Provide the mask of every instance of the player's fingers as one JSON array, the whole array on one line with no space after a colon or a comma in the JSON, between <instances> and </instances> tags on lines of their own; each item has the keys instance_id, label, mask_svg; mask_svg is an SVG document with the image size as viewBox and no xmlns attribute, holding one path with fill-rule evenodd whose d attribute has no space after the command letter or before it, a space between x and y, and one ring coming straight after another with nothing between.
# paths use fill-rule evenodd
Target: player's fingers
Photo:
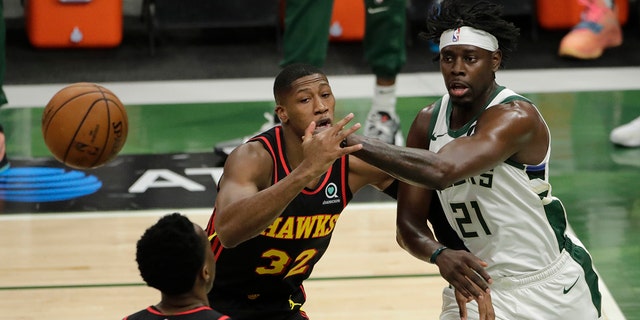
<instances>
[{"instance_id":1,"label":"player's fingers","mask_svg":"<svg viewBox=\"0 0 640 320\"><path fill-rule=\"evenodd\" d=\"M474 299L481 298L483 294L484 293L476 288L478 287L474 287L471 281L467 280L463 286L461 287L465 288L461 291L466 297L470 299Z\"/></svg>"},{"instance_id":2,"label":"player's fingers","mask_svg":"<svg viewBox=\"0 0 640 320\"><path fill-rule=\"evenodd\" d=\"M363 148L362 144L358 144L356 145L350 146L342 148L341 153L343 155L349 154L360 150Z\"/></svg>"},{"instance_id":3,"label":"player's fingers","mask_svg":"<svg viewBox=\"0 0 640 320\"><path fill-rule=\"evenodd\" d=\"M354 118L354 113L350 113L342 119L334 126L333 130L336 130L336 136L341 140L343 140L347 138L347 137L361 128L361 124L359 123L354 124L354 125L349 128L345 128L346 124ZM354 152L360 149L355 149L353 150L346 153Z\"/></svg>"},{"instance_id":4,"label":"player's fingers","mask_svg":"<svg viewBox=\"0 0 640 320\"><path fill-rule=\"evenodd\" d=\"M488 273L485 268L481 267L475 269L474 270L478 276L482 277L482 278L486 283L487 284L492 284L493 282L492 278L491 277ZM485 289L487 288L482 288Z\"/></svg>"},{"instance_id":5,"label":"player's fingers","mask_svg":"<svg viewBox=\"0 0 640 320\"><path fill-rule=\"evenodd\" d=\"M456 293L455 295L457 304L459 308L459 315L461 320L466 320L467 318L467 312L466 305L468 301L468 299L459 292L456 289Z\"/></svg>"},{"instance_id":6,"label":"player's fingers","mask_svg":"<svg viewBox=\"0 0 640 320\"><path fill-rule=\"evenodd\" d=\"M313 135L316 125L315 121L312 121L307 128L306 128L304 137L302 137L303 139L303 141L307 139L310 139Z\"/></svg>"},{"instance_id":7,"label":"player's fingers","mask_svg":"<svg viewBox=\"0 0 640 320\"><path fill-rule=\"evenodd\" d=\"M491 283L491 276L487 273L485 268L488 267L488 263L482 260L478 259L477 260L477 265L475 264L471 264L471 268L477 273L484 278L487 282Z\"/></svg>"},{"instance_id":8,"label":"player's fingers","mask_svg":"<svg viewBox=\"0 0 640 320\"><path fill-rule=\"evenodd\" d=\"M457 292L462 295L466 298L469 299L473 299L477 298L480 293L481 292L474 292L474 290L473 286L470 281L465 278L461 281L455 281L451 283L455 287Z\"/></svg>"},{"instance_id":9,"label":"player's fingers","mask_svg":"<svg viewBox=\"0 0 640 320\"><path fill-rule=\"evenodd\" d=\"M349 135L355 132L361 128L361 124L359 123L354 124L354 125L347 129L341 130L342 138L346 138Z\"/></svg>"},{"instance_id":10,"label":"player's fingers","mask_svg":"<svg viewBox=\"0 0 640 320\"><path fill-rule=\"evenodd\" d=\"M487 310L484 297L476 300L478 305L478 309L479 317L480 320L484 320L488 319L486 317Z\"/></svg>"},{"instance_id":11,"label":"player's fingers","mask_svg":"<svg viewBox=\"0 0 640 320\"><path fill-rule=\"evenodd\" d=\"M493 308L491 299L490 295L486 295L481 299L477 300L478 305L479 317L480 320L495 320L495 313Z\"/></svg>"},{"instance_id":12,"label":"player's fingers","mask_svg":"<svg viewBox=\"0 0 640 320\"><path fill-rule=\"evenodd\" d=\"M336 127L338 127L338 130L342 130L354 117L354 113L350 113L346 115L346 116L336 123Z\"/></svg>"},{"instance_id":13,"label":"player's fingers","mask_svg":"<svg viewBox=\"0 0 640 320\"><path fill-rule=\"evenodd\" d=\"M479 287L482 291L487 292L489 292L489 285L492 280L490 276L485 270L484 268L477 268L475 269L471 269L471 274L467 275L467 276L471 282L472 281L475 286Z\"/></svg>"}]
</instances>

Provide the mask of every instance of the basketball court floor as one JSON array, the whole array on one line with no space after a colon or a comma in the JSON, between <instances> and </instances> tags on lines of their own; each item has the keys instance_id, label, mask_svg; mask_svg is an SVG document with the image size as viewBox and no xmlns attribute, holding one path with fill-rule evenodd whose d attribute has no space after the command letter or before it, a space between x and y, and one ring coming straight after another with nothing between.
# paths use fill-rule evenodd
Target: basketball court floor
<instances>
[{"instance_id":1,"label":"basketball court floor","mask_svg":"<svg viewBox=\"0 0 640 320\"><path fill-rule=\"evenodd\" d=\"M5 128L12 171L66 182L63 186L54 183L43 193L24 193L11 198L15 176L0 177L0 292L0 319L116 319L158 301L158 292L144 286L136 270L134 255L136 238L161 215L179 210L204 226L210 214L215 195L215 183L222 172L221 158L212 152L217 142L253 133L264 122L263 113L272 111L271 78L235 79L100 83L114 92L127 107L130 128L126 144L120 155L108 165L94 170L79 171L67 168L54 160L44 145L40 128L42 109L53 94L67 84L6 85L10 104L0 109L0 119ZM640 67L613 68L509 70L498 71L498 82L528 96L538 105L552 132L550 176L554 195L563 200L571 227L590 251L601 278L605 319L640 319L640 168L640 149L620 149L608 143L609 130L640 115ZM363 190L342 215L329 250L306 285L308 296L307 311L313 319L436 319L439 313L441 288L445 285L435 267L415 260L395 244L394 200L371 190ZM416 112L444 92L439 72L402 74L398 80L398 108L405 134ZM355 112L356 120L363 123L369 104L372 75L336 75L329 78L337 98L337 116ZM91 177L92 187L68 189Z\"/></svg>"}]
</instances>

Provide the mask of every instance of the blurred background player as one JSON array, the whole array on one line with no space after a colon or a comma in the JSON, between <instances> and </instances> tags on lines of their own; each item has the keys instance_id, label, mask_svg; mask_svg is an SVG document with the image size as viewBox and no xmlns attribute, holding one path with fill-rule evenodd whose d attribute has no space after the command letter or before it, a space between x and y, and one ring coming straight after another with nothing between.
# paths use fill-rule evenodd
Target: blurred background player
<instances>
[{"instance_id":1,"label":"blurred background player","mask_svg":"<svg viewBox=\"0 0 640 320\"><path fill-rule=\"evenodd\" d=\"M375 78L372 102L364 126L364 134L392 144L404 145L404 138L400 125L400 120L396 112L396 78L406 61L406 48L407 0L363 0L365 5L365 33L363 41L365 59L370 66ZM330 29L334 0L317 1L311 0L287 0L285 9L283 43L284 56L280 63L283 68L294 63L306 63L321 68L325 65L330 36ZM214 148L217 154L225 157L236 147L251 136L220 142ZM265 112L266 123L262 125L259 132L264 131L281 121L276 116Z\"/></svg>"},{"instance_id":2,"label":"blurred background player","mask_svg":"<svg viewBox=\"0 0 640 320\"><path fill-rule=\"evenodd\" d=\"M372 103L364 128L364 134L392 144L402 145L404 140L400 128L400 121L395 110L396 102L396 77L406 62L406 36L407 0L363 0L365 9L365 32L363 41L364 53L365 58L376 78ZM284 59L280 62L281 68L296 62L308 63L318 67L323 67L326 59L334 1L286 0L283 42Z\"/></svg>"},{"instance_id":3,"label":"blurred background player","mask_svg":"<svg viewBox=\"0 0 640 320\"><path fill-rule=\"evenodd\" d=\"M231 319L212 309L209 305L207 294L211 288L215 277L215 259L210 249L207 236L203 229L179 213L172 213L162 217L153 225L146 230L137 243L136 259L141 276L148 286L158 289L161 293L161 299L159 303L148 307L124 318L124 320L209 320L214 319L223 320Z\"/></svg>"}]
</instances>

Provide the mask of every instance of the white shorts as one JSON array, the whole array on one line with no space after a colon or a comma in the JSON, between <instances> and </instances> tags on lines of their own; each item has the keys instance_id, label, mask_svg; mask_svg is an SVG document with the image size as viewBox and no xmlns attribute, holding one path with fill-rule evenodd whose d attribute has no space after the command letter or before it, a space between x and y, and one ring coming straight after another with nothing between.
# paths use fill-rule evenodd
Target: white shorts
<instances>
[{"instance_id":1,"label":"white shorts","mask_svg":"<svg viewBox=\"0 0 640 320\"><path fill-rule=\"evenodd\" d=\"M496 278L491 286L491 297L496 319L510 320L521 319L578 319L582 320L599 319L597 309L592 298L591 290L585 278L585 273L580 264L573 260L567 251L563 250L559 258L545 269L526 275L515 277ZM446 287L443 291L443 310L440 317L441 320L460 320L459 309L455 299L454 288ZM479 319L477 303L473 301L467 304L468 320Z\"/></svg>"}]
</instances>

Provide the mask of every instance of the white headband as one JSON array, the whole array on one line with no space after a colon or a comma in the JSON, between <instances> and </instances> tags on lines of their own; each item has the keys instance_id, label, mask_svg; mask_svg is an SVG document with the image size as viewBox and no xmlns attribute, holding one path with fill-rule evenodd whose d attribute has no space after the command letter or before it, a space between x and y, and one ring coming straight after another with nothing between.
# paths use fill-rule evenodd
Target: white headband
<instances>
[{"instance_id":1,"label":"white headband","mask_svg":"<svg viewBox=\"0 0 640 320\"><path fill-rule=\"evenodd\" d=\"M495 36L485 31L466 26L455 29L451 29L443 32L440 37L440 42L439 49L441 50L445 47L451 45L472 45L492 52L498 49L498 41Z\"/></svg>"}]
</instances>

